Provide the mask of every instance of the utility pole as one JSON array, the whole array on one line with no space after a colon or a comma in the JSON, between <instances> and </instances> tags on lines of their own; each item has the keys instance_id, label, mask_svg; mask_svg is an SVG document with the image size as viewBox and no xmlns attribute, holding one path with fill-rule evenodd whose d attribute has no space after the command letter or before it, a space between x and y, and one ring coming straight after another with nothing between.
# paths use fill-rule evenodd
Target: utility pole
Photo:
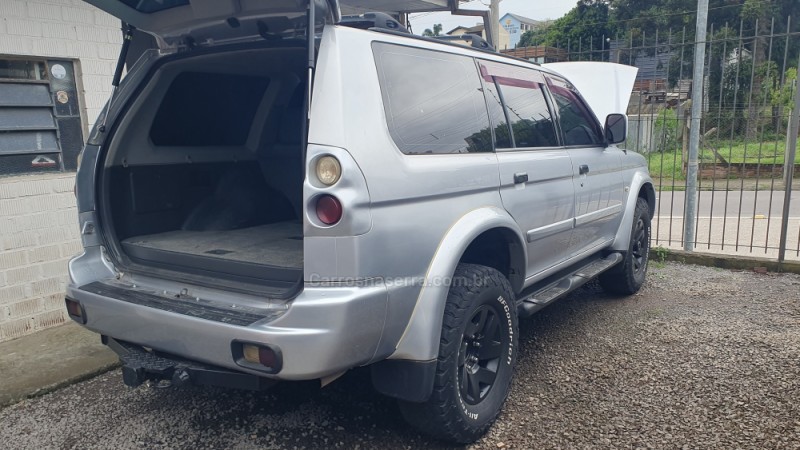
<instances>
[{"instance_id":1,"label":"utility pole","mask_svg":"<svg viewBox=\"0 0 800 450\"><path fill-rule=\"evenodd\" d=\"M490 14L491 24L490 28L492 45L498 50L500 50L499 35L499 28L500 26L499 21L500 17L499 12L499 5L502 0L491 0L490 9Z\"/></svg>"},{"instance_id":2,"label":"utility pole","mask_svg":"<svg viewBox=\"0 0 800 450\"><path fill-rule=\"evenodd\" d=\"M700 128L703 109L704 68L706 44L708 15L708 0L699 0L698 2L693 74L692 86L691 123L687 170L686 198L684 220L684 250L689 251L694 250L695 234L695 224L697 212L697 191L698 163L700 136Z\"/></svg>"},{"instance_id":3,"label":"utility pole","mask_svg":"<svg viewBox=\"0 0 800 450\"><path fill-rule=\"evenodd\" d=\"M794 164L796 160L796 150L800 128L800 79L795 80L794 93L794 107L790 115L790 122L788 127L785 171L784 175L785 183L785 190L779 249L779 255L778 257L779 267L784 263L787 245L788 228L790 205L792 194L792 187L794 172ZM800 61L798 61L798 73L800 73Z\"/></svg>"}]
</instances>

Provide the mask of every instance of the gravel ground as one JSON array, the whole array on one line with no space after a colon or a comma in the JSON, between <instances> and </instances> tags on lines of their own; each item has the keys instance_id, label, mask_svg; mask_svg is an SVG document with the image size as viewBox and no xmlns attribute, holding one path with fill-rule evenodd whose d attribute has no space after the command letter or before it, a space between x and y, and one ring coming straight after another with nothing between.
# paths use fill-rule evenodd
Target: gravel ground
<instances>
[{"instance_id":1,"label":"gravel ground","mask_svg":"<svg viewBox=\"0 0 800 450\"><path fill-rule=\"evenodd\" d=\"M735 272L669 263L652 265L647 285L636 297L608 298L595 286L590 286L521 323L521 349L512 392L498 423L473 448L800 448L800 276ZM393 448L444 447L411 430L401 419L395 403L372 392L367 372L359 369L321 390L313 383L280 385L267 393L250 393L208 388L164 389L126 389L118 371L0 410L0 446L13 449L172 448Z\"/></svg>"}]
</instances>

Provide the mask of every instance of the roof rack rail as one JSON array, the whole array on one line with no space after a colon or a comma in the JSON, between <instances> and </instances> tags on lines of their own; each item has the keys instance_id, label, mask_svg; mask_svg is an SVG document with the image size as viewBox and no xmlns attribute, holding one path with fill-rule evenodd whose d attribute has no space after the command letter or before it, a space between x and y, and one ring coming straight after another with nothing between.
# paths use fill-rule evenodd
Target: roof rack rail
<instances>
[{"instance_id":1,"label":"roof rack rail","mask_svg":"<svg viewBox=\"0 0 800 450\"><path fill-rule=\"evenodd\" d=\"M369 31L377 32L413 39L437 43L443 45L460 48L466 48L464 45L457 43L452 39L439 39L432 37L423 36L380 28L370 28ZM492 47L490 46L486 48L480 47L473 47L472 50L503 57L509 59L539 66L541 64L498 52Z\"/></svg>"},{"instance_id":2,"label":"roof rack rail","mask_svg":"<svg viewBox=\"0 0 800 450\"><path fill-rule=\"evenodd\" d=\"M339 24L350 27L361 29L380 29L403 33L407 34L411 34L409 30L398 21L388 14L380 12L372 12L359 15L342 16Z\"/></svg>"},{"instance_id":3,"label":"roof rack rail","mask_svg":"<svg viewBox=\"0 0 800 450\"><path fill-rule=\"evenodd\" d=\"M494 47L487 41L478 35L472 34L464 34L460 35L456 35L432 36L434 39L446 41L462 41L469 42L472 47L492 51L496 51Z\"/></svg>"}]
</instances>

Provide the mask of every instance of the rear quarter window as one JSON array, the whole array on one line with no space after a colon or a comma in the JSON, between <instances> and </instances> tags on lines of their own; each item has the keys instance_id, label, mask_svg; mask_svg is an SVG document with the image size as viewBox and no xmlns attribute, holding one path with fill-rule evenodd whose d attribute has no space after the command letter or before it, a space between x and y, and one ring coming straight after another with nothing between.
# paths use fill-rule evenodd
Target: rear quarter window
<instances>
[{"instance_id":1,"label":"rear quarter window","mask_svg":"<svg viewBox=\"0 0 800 450\"><path fill-rule=\"evenodd\" d=\"M469 57L428 50L375 42L373 47L389 131L396 145L404 154L443 154L485 152L492 152L492 137L479 77L473 59Z\"/></svg>"}]
</instances>

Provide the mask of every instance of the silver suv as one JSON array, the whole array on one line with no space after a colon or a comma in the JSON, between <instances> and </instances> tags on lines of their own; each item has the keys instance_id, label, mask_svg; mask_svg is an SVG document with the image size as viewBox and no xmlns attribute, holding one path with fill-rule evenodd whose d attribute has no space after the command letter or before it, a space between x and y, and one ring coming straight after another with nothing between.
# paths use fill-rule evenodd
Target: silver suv
<instances>
[{"instance_id":1,"label":"silver suv","mask_svg":"<svg viewBox=\"0 0 800 450\"><path fill-rule=\"evenodd\" d=\"M496 418L508 393L518 348L518 318L528 316L597 276L605 290L633 295L644 283L655 194L643 157L615 146L626 138L626 117L612 111L602 127L595 115L613 108L612 102L588 98L627 98L631 84L616 82L622 66L600 64L555 70L481 49L409 35L388 16L377 14L342 19L336 2L261 1L179 0L86 0L129 23L127 37L155 36L156 48L145 51L119 84L123 61L132 57L128 43L123 48L111 98L81 155L77 191L84 253L71 261L66 303L70 317L99 334L120 356L126 385L195 383L261 390L278 380L321 380L323 386L354 367L370 365L375 390L399 399L404 417L419 429L446 440L469 443L482 436ZM606 85L584 98L573 85L601 80Z\"/></svg>"}]
</instances>

